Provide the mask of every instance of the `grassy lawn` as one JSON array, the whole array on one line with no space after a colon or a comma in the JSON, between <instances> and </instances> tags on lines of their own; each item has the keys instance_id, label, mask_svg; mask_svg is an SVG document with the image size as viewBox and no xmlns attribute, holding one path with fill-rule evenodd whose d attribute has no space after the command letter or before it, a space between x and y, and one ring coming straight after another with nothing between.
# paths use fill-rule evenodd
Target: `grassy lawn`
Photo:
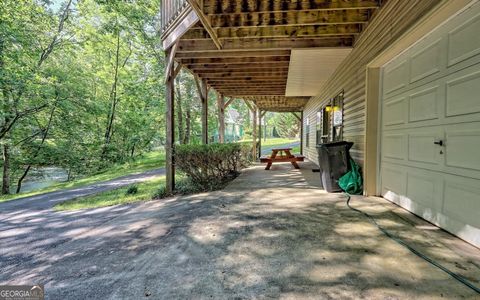
<instances>
[{"instance_id":1,"label":"grassy lawn","mask_svg":"<svg viewBox=\"0 0 480 300\"><path fill-rule=\"evenodd\" d=\"M59 183L46 188L24 193L1 196L0 201L1 202L17 199L17 198L31 196L48 192L87 185L98 182L109 180L126 175L144 172L150 170L162 167L165 165L165 153L162 151L154 151L146 154L134 161L122 164L115 165L99 173L74 180L69 182Z\"/></svg>"},{"instance_id":2,"label":"grassy lawn","mask_svg":"<svg viewBox=\"0 0 480 300\"><path fill-rule=\"evenodd\" d=\"M269 147L282 145L289 144L300 140L293 138L294 139L288 138L266 138L268 139L264 140L261 141L262 147ZM242 142L250 142L253 140L251 139L245 139L247 140L242 140Z\"/></svg>"},{"instance_id":3,"label":"grassy lawn","mask_svg":"<svg viewBox=\"0 0 480 300\"><path fill-rule=\"evenodd\" d=\"M134 194L127 194L128 186L119 188L88 196L76 198L76 199L60 203L54 206L54 209L58 211L83 209L110 206L120 204L126 204L135 202L151 200L154 194L165 182L165 177L163 176L158 178L136 184L138 192Z\"/></svg>"},{"instance_id":4,"label":"grassy lawn","mask_svg":"<svg viewBox=\"0 0 480 300\"><path fill-rule=\"evenodd\" d=\"M295 142L299 142L299 139L281 138L268 138L266 141L262 139L261 143L262 149L268 148L279 147L290 144ZM296 146L292 148L292 153L296 154L300 153L300 146ZM250 140L243 140L246 142L252 141Z\"/></svg>"}]
</instances>

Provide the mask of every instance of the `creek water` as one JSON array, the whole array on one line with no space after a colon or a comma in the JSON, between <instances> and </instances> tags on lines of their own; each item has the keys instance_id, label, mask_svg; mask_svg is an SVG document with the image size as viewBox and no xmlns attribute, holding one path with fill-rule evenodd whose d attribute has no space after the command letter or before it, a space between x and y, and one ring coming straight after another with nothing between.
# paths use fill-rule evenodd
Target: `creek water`
<instances>
[{"instance_id":1,"label":"creek water","mask_svg":"<svg viewBox=\"0 0 480 300\"><path fill-rule=\"evenodd\" d=\"M23 181L21 189L21 192L28 192L33 191L51 186L57 183L64 182L68 180L68 172L64 169L59 167L52 166L48 167L39 167L31 170L27 176ZM16 182L11 182L11 192L14 193L16 189Z\"/></svg>"}]
</instances>

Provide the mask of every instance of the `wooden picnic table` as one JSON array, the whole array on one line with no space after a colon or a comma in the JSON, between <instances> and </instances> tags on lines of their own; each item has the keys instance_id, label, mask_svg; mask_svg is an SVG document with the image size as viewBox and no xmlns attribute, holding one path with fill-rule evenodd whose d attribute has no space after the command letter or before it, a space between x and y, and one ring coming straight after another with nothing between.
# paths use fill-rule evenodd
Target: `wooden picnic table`
<instances>
[{"instance_id":1,"label":"wooden picnic table","mask_svg":"<svg viewBox=\"0 0 480 300\"><path fill-rule=\"evenodd\" d=\"M295 155L291 154L291 152L292 148L276 148L272 149L272 154L269 156L264 156L260 157L260 162L263 163L267 163L265 170L270 170L270 168L274 162L289 162L297 169L301 168L298 166L297 162L300 161L304 161L304 156L302 155Z\"/></svg>"}]
</instances>

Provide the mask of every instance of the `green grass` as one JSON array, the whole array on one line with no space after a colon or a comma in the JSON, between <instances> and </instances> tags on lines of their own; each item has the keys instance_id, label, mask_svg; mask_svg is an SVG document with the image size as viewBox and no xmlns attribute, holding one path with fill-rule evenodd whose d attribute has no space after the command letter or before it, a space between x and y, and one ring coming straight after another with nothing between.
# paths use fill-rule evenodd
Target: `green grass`
<instances>
[{"instance_id":1,"label":"green grass","mask_svg":"<svg viewBox=\"0 0 480 300\"><path fill-rule=\"evenodd\" d=\"M290 144L295 142L299 142L299 140L294 138L293 139L287 138L269 138L265 141L262 139L261 143L262 149L269 148L279 147ZM291 152L292 154L296 154L300 153L300 146L296 146L294 147L293 147ZM246 142L251 142L251 140L243 140Z\"/></svg>"},{"instance_id":2,"label":"green grass","mask_svg":"<svg viewBox=\"0 0 480 300\"><path fill-rule=\"evenodd\" d=\"M262 147L266 147L279 146L292 143L300 140L293 138L267 138L265 141L263 138L261 142L262 146ZM247 140L242 140L242 142L250 142L253 140L249 139Z\"/></svg>"},{"instance_id":3,"label":"green grass","mask_svg":"<svg viewBox=\"0 0 480 300\"><path fill-rule=\"evenodd\" d=\"M31 196L48 192L87 185L116 178L127 175L139 173L165 166L165 153L162 151L155 151L146 154L136 160L122 164L115 165L99 173L91 175L68 182L59 183L46 188L24 193L1 196L0 201L1 202L12 200L23 197Z\"/></svg>"},{"instance_id":4,"label":"green grass","mask_svg":"<svg viewBox=\"0 0 480 300\"><path fill-rule=\"evenodd\" d=\"M102 207L115 205L132 203L142 201L146 201L151 200L154 194L161 186L165 184L165 177L163 176L158 178L136 184L138 188L138 192L134 194L125 194L129 187L130 186L123 187L93 195L78 198L60 203L54 206L54 209L58 211L73 210Z\"/></svg>"}]
</instances>

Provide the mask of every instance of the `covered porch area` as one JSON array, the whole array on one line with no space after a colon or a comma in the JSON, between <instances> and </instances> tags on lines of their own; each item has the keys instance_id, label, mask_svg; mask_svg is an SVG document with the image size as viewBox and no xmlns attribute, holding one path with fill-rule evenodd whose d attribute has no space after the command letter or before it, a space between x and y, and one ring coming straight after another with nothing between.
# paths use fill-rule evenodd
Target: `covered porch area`
<instances>
[{"instance_id":1,"label":"covered porch area","mask_svg":"<svg viewBox=\"0 0 480 300\"><path fill-rule=\"evenodd\" d=\"M401 299L466 298L475 297L475 292L461 284L445 273L416 256L400 245L388 238L362 215L348 208L344 194L327 194L319 185L318 173L313 173L314 163L304 162L299 170L295 169L288 163L274 165L270 171L263 170L264 166L257 164L247 169L224 190L208 194L188 197L182 200L197 206L209 206L210 210L201 210L200 215L190 219L183 246L192 251L189 264L182 264L171 270L173 274L191 274L191 283L182 296L192 295L219 298L230 298L335 299ZM480 274L480 250L445 232L399 207L381 198L354 196L352 206L373 215L379 224L418 250L478 285ZM199 283L197 275L203 275Z\"/></svg>"}]
</instances>

